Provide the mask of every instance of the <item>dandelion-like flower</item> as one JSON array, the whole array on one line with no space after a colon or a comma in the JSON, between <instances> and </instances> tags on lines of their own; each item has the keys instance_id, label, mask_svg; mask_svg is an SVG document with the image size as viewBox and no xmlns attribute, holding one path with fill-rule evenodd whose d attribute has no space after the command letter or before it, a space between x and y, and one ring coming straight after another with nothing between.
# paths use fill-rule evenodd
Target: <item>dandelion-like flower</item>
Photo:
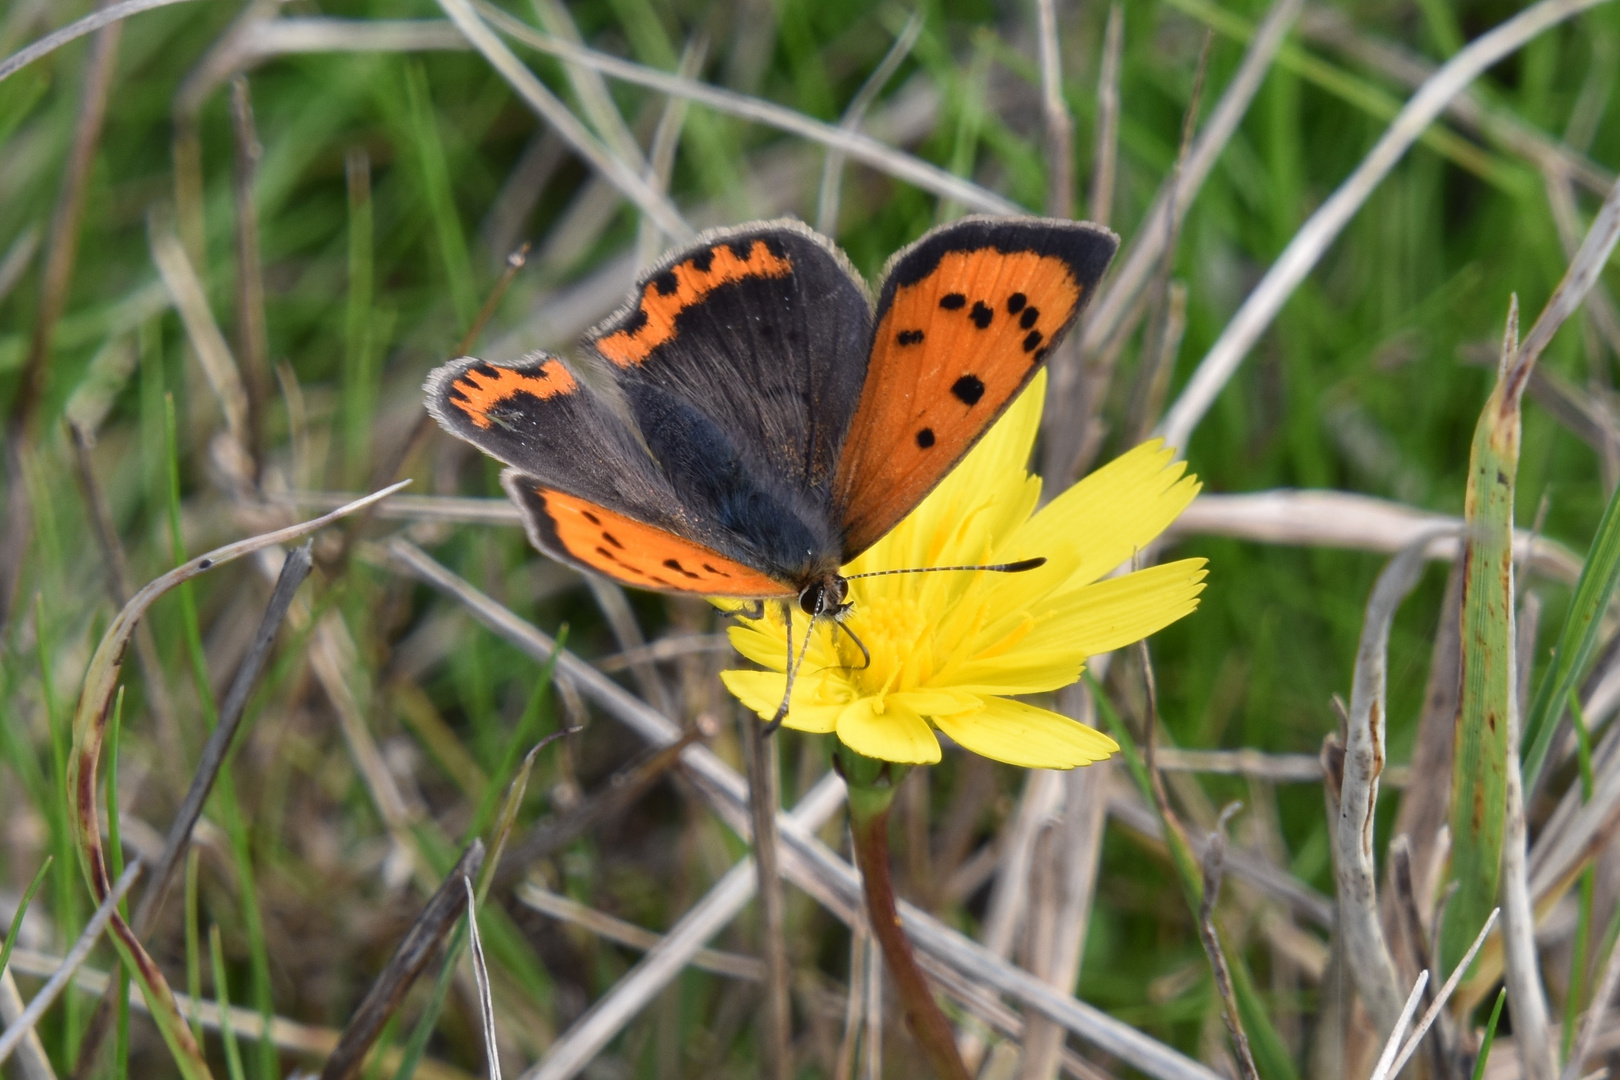
<instances>
[{"instance_id":1,"label":"dandelion-like flower","mask_svg":"<svg viewBox=\"0 0 1620 1080\"><path fill-rule=\"evenodd\" d=\"M1136 642L1195 610L1206 573L1204 559L1188 559L1107 577L1167 527L1192 499L1200 486L1159 440L1145 443L1098 470L1037 511L1041 483L1027 468L1044 401L1045 372L928 498L884 538L845 567L843 573L1004 562L1044 556L1044 565L1023 573L957 572L899 574L851 580L848 626L870 653L869 665L851 637L825 619L813 627L807 652L797 674L785 725L802 731L832 733L859 755L900 763L934 763L941 757L936 728L970 751L1018 766L1062 769L1089 764L1119 749L1103 733L1016 697L1052 692L1079 679L1086 658ZM765 720L774 716L785 691L789 636L781 605L769 605L763 618L741 622L729 632L737 650L769 671L731 670L721 675L729 690ZM790 609L793 642L802 646L805 615Z\"/></svg>"}]
</instances>

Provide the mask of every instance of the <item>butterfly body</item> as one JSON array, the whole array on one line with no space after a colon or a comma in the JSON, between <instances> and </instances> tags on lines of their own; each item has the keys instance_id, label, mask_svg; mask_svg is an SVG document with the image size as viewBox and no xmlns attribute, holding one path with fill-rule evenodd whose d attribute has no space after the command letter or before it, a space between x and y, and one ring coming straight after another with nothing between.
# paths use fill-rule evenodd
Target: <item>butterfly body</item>
<instances>
[{"instance_id":1,"label":"butterfly body","mask_svg":"<svg viewBox=\"0 0 1620 1080\"><path fill-rule=\"evenodd\" d=\"M578 371L544 352L504 365L464 357L434 371L426 384L428 407L444 428L510 465L502 481L522 511L532 542L551 556L639 588L796 603L809 615L840 617L848 608L848 586L838 569L896 525L953 467L1029 381L1076 318L1118 244L1111 232L1082 222L971 218L937 228L892 259L874 304L864 283L833 244L793 220L758 223L706 234L661 262L639 281L628 303L587 335Z\"/></svg>"}]
</instances>

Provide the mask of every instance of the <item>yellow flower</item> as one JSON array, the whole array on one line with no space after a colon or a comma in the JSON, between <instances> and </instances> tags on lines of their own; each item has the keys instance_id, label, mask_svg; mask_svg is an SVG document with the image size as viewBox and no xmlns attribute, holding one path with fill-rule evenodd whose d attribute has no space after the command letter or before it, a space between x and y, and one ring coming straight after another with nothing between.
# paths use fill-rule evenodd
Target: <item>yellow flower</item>
<instances>
[{"instance_id":1,"label":"yellow flower","mask_svg":"<svg viewBox=\"0 0 1620 1080\"><path fill-rule=\"evenodd\" d=\"M1205 559L1188 559L1107 578L1170 524L1200 487L1159 441L1145 443L1093 473L1037 512L1040 481L1026 470L1044 402L1045 372L937 489L895 529L842 570L848 575L879 570L1003 562L1045 556L1045 565L1023 573L959 572L901 574L852 580L847 625L871 653L869 666L850 637L826 620L816 625L794 685L786 726L809 732L831 732L860 755L902 763L936 763L941 757L936 728L970 751L1022 767L1069 768L1103 759L1119 748L1108 736L1059 714L1013 697L1052 692L1079 679L1085 658L1135 642L1195 610L1203 584ZM732 627L730 637L741 654L770 671L724 671L727 689L765 720L775 715L785 689L788 640L780 605L768 605L765 617ZM795 648L803 645L804 615L793 607Z\"/></svg>"}]
</instances>

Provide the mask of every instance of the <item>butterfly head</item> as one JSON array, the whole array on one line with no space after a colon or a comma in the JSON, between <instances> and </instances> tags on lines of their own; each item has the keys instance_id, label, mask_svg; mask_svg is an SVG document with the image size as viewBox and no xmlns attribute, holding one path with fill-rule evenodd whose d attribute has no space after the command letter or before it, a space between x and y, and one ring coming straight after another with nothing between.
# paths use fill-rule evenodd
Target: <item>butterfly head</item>
<instances>
[{"instance_id":1,"label":"butterfly head","mask_svg":"<svg viewBox=\"0 0 1620 1080\"><path fill-rule=\"evenodd\" d=\"M800 591L799 604L802 611L814 618L818 617L840 619L846 614L852 605L848 600L849 586L847 579L836 573L826 573L813 580Z\"/></svg>"}]
</instances>

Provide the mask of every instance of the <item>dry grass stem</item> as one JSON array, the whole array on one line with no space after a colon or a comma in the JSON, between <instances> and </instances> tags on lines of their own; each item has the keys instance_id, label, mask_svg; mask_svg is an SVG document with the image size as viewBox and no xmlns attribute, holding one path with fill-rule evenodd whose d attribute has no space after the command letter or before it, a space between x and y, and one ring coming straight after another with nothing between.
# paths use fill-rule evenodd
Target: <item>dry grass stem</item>
<instances>
[{"instance_id":1,"label":"dry grass stem","mask_svg":"<svg viewBox=\"0 0 1620 1080\"><path fill-rule=\"evenodd\" d=\"M486 24L468 0L439 0L441 6L457 27L539 117L560 134L580 156L670 236L683 240L692 237L693 231L667 196L653 188L637 165L620 158L601 142L516 56Z\"/></svg>"},{"instance_id":2,"label":"dry grass stem","mask_svg":"<svg viewBox=\"0 0 1620 1080\"><path fill-rule=\"evenodd\" d=\"M670 983L715 933L734 920L754 894L757 880L753 859L746 859L733 866L620 981L550 1047L543 1061L524 1073L521 1080L563 1080L578 1075L613 1037ZM842 780L830 773L795 808L790 819L813 833L842 805L844 789Z\"/></svg>"},{"instance_id":3,"label":"dry grass stem","mask_svg":"<svg viewBox=\"0 0 1620 1080\"><path fill-rule=\"evenodd\" d=\"M1357 989L1380 1035L1387 1038L1403 1008L1396 967L1383 931L1377 900L1374 826L1380 775L1385 763L1387 656L1390 630L1395 611L1421 578L1428 538L1423 536L1403 550L1381 573L1367 604L1354 674L1337 816L1330 831L1338 899L1338 931L1356 962L1349 967Z\"/></svg>"},{"instance_id":4,"label":"dry grass stem","mask_svg":"<svg viewBox=\"0 0 1620 1080\"><path fill-rule=\"evenodd\" d=\"M1179 175L1169 177L1136 232L1136 238L1112 274L1112 279L1089 314L1082 332L1081 346L1084 356L1102 353L1105 343L1120 335L1128 323L1127 316L1164 254L1167 217L1183 218L1249 107L1301 7L1303 0L1275 0L1246 52L1239 69L1217 103L1195 142Z\"/></svg>"},{"instance_id":5,"label":"dry grass stem","mask_svg":"<svg viewBox=\"0 0 1620 1080\"><path fill-rule=\"evenodd\" d=\"M1298 231L1203 358L1159 429L1170 445L1183 449L1199 422L1286 301L1382 180L1447 106L1489 67L1553 27L1603 0L1542 0L1469 43L1431 76L1403 108L1370 153Z\"/></svg>"},{"instance_id":6,"label":"dry grass stem","mask_svg":"<svg viewBox=\"0 0 1620 1080\"><path fill-rule=\"evenodd\" d=\"M142 865L138 859L131 862L117 881L113 883L72 948L19 1018L0 1033L0 1064L4 1063L31 1032L49 1007L72 983L74 974L85 961L117 913L117 906L132 886L142 870Z\"/></svg>"},{"instance_id":7,"label":"dry grass stem","mask_svg":"<svg viewBox=\"0 0 1620 1080\"><path fill-rule=\"evenodd\" d=\"M914 11L888 51L851 99L840 118L839 128L852 132L858 131L867 113L911 51L924 27L923 11L919 9ZM823 167L819 189L815 229L829 236L837 235L843 172L846 155L841 149L830 146L824 151Z\"/></svg>"},{"instance_id":8,"label":"dry grass stem","mask_svg":"<svg viewBox=\"0 0 1620 1080\"><path fill-rule=\"evenodd\" d=\"M320 1080L349 1080L359 1074L367 1055L390 1018L396 1013L405 996L462 914L472 915L467 879L477 875L484 865L485 849L482 840L473 840L429 900L355 1010L340 1039L323 1066Z\"/></svg>"},{"instance_id":9,"label":"dry grass stem","mask_svg":"<svg viewBox=\"0 0 1620 1080\"><path fill-rule=\"evenodd\" d=\"M1388 1036L1381 1054L1372 1074L1371 1080L1386 1080L1392 1074L1391 1065L1399 1050L1401 1042L1421 1000L1429 979L1429 972L1425 970L1420 973L1399 1014L1394 1028Z\"/></svg>"},{"instance_id":10,"label":"dry grass stem","mask_svg":"<svg viewBox=\"0 0 1620 1080\"><path fill-rule=\"evenodd\" d=\"M15 1052L17 1070L23 1080L56 1080L56 1075L36 1030L30 1026L25 1031ZM16 984L10 961L0 973L0 1023L7 1029L19 1023L24 1015L25 1007Z\"/></svg>"},{"instance_id":11,"label":"dry grass stem","mask_svg":"<svg viewBox=\"0 0 1620 1080\"><path fill-rule=\"evenodd\" d=\"M1493 911L1470 947L1426 1009L1418 1025L1406 1040L1386 1076L1397 1076L1413 1056L1424 1036L1444 1015L1442 1011L1472 965L1495 925L1500 909ZM1414 986L1414 995L1421 988L1427 990L1429 970L1424 970L1419 977L1419 986Z\"/></svg>"},{"instance_id":12,"label":"dry grass stem","mask_svg":"<svg viewBox=\"0 0 1620 1080\"><path fill-rule=\"evenodd\" d=\"M1416 509L1380 498L1348 492L1300 490L1278 490L1240 495L1199 495L1167 533L1172 540L1194 535L1224 536L1273 544L1332 547L1394 554L1425 535L1432 536L1424 551L1428 559L1451 562L1459 556L1463 519ZM1582 559L1567 547L1524 528L1514 530L1514 560L1525 569L1571 585L1579 578Z\"/></svg>"},{"instance_id":13,"label":"dry grass stem","mask_svg":"<svg viewBox=\"0 0 1620 1080\"><path fill-rule=\"evenodd\" d=\"M1124 10L1119 0L1110 3L1098 79L1096 128L1093 171L1086 210L1091 220L1106 226L1111 223L1117 170L1120 103L1120 82L1124 36Z\"/></svg>"},{"instance_id":14,"label":"dry grass stem","mask_svg":"<svg viewBox=\"0 0 1620 1080\"><path fill-rule=\"evenodd\" d=\"M78 20L42 38L0 62L0 82L26 66L71 42L142 12L188 0L120 0Z\"/></svg>"},{"instance_id":15,"label":"dry grass stem","mask_svg":"<svg viewBox=\"0 0 1620 1080\"><path fill-rule=\"evenodd\" d=\"M1216 829L1209 835L1201 862L1203 882L1203 898L1198 914L1199 935L1208 958L1222 1005L1222 1015L1237 1058L1240 1076L1245 1080L1259 1080L1259 1075L1242 1021L1232 982L1231 973L1214 919L1224 868L1227 823L1241 808L1241 804L1234 802L1222 810Z\"/></svg>"},{"instance_id":16,"label":"dry grass stem","mask_svg":"<svg viewBox=\"0 0 1620 1080\"><path fill-rule=\"evenodd\" d=\"M775 819L780 807L779 742L766 732L751 714L741 710L739 718L747 751L747 769L759 916L759 932L765 971L763 1011L761 1076L769 1080L790 1080L792 1073L792 1019L789 989L792 975L787 949Z\"/></svg>"},{"instance_id":17,"label":"dry grass stem","mask_svg":"<svg viewBox=\"0 0 1620 1080\"><path fill-rule=\"evenodd\" d=\"M1580 306L1598 279L1620 237L1620 180L1611 189L1560 283L1520 345L1518 353L1513 362L1514 370L1523 373L1520 378L1527 378L1531 367L1564 323Z\"/></svg>"},{"instance_id":18,"label":"dry grass stem","mask_svg":"<svg viewBox=\"0 0 1620 1080\"><path fill-rule=\"evenodd\" d=\"M1214 1072L1091 1005L1057 992L911 904L900 903L902 923L915 949L948 963L969 979L1024 1003L1095 1046L1159 1080L1214 1080ZM860 885L855 870L791 816L778 816L785 876L847 923L861 903ZM549 657L556 644L551 638L485 596L411 544L396 538L386 548L391 561L465 605L483 624L532 656ZM557 657L558 679L572 682L578 690L651 743L665 745L680 735L675 723L631 695L565 649ZM744 779L703 746L690 746L681 756L690 778L731 829L747 834L747 791Z\"/></svg>"},{"instance_id":19,"label":"dry grass stem","mask_svg":"<svg viewBox=\"0 0 1620 1080\"><path fill-rule=\"evenodd\" d=\"M479 9L498 29L524 44L560 58L594 66L613 77L665 93L686 97L711 108L762 123L842 151L845 155L944 199L955 201L980 212L1015 216L1028 212L999 195L856 131L848 131L762 100L667 73L553 38L539 32L489 4L479 3Z\"/></svg>"},{"instance_id":20,"label":"dry grass stem","mask_svg":"<svg viewBox=\"0 0 1620 1080\"><path fill-rule=\"evenodd\" d=\"M549 891L532 881L520 885L515 892L516 898L525 905L551 917L580 927L607 940L643 952L650 950L664 940L663 935L597 910L572 899ZM730 978L762 983L765 978L765 967L759 958L708 948L701 948L691 954L690 966Z\"/></svg>"},{"instance_id":21,"label":"dry grass stem","mask_svg":"<svg viewBox=\"0 0 1620 1080\"><path fill-rule=\"evenodd\" d=\"M1063 94L1058 18L1055 0L1036 0L1038 41L1038 56L1044 129L1044 150L1048 166L1046 212L1050 216L1068 219L1073 216L1073 121Z\"/></svg>"},{"instance_id":22,"label":"dry grass stem","mask_svg":"<svg viewBox=\"0 0 1620 1080\"><path fill-rule=\"evenodd\" d=\"M489 1080L501 1080L501 1067L488 967L478 927L477 914L478 902L469 873L460 877L466 902L465 910L470 941L473 967L477 989L480 1021Z\"/></svg>"}]
</instances>

